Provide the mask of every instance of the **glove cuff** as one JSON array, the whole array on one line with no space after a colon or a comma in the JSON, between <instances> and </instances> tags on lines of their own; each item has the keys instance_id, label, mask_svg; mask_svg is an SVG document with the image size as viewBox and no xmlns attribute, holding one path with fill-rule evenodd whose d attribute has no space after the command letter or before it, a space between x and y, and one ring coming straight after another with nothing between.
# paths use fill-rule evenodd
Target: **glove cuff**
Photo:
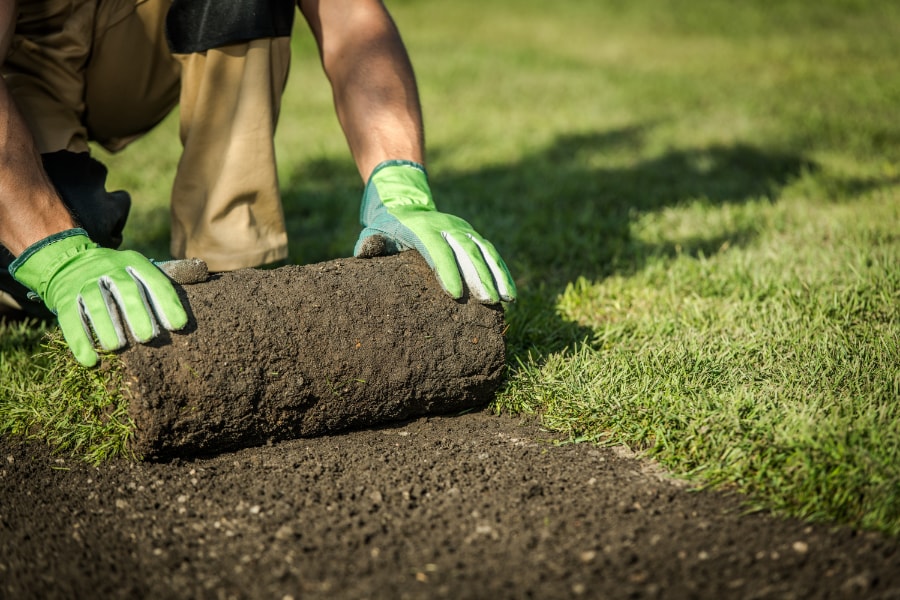
<instances>
[{"instance_id":1,"label":"glove cuff","mask_svg":"<svg viewBox=\"0 0 900 600\"><path fill-rule=\"evenodd\" d=\"M370 183L378 172L386 168L393 167L410 167L419 171L427 177L427 172L425 166L414 161L399 159L390 159L392 160L387 160L380 163L374 168L369 178Z\"/></svg>"},{"instance_id":2,"label":"glove cuff","mask_svg":"<svg viewBox=\"0 0 900 600\"><path fill-rule=\"evenodd\" d=\"M86 231L81 228L74 228L54 234L36 242L28 247L14 260L9 264L8 271L14 279L42 297L44 289L57 270L57 263L67 259L72 250L95 246L88 236ZM50 253L43 252L49 248L53 248Z\"/></svg>"},{"instance_id":3,"label":"glove cuff","mask_svg":"<svg viewBox=\"0 0 900 600\"><path fill-rule=\"evenodd\" d=\"M392 207L415 207L421 210L432 211L436 210L424 166L416 162L404 160L390 160L381 163L373 170L365 189L360 209L360 221L362 225L367 226L372 223L380 212L386 209L390 211Z\"/></svg>"}]
</instances>

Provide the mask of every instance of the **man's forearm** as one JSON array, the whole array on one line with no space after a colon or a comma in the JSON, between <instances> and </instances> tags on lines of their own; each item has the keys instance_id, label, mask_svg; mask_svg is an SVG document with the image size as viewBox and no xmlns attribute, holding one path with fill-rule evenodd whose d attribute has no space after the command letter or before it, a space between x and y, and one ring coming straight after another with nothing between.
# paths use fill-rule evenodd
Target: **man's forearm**
<instances>
[{"instance_id":1,"label":"man's forearm","mask_svg":"<svg viewBox=\"0 0 900 600\"><path fill-rule=\"evenodd\" d=\"M38 151L22 116L16 107L4 81L0 77L0 243L14 255L18 255L31 244L58 232L74 227L73 220L44 171Z\"/></svg>"},{"instance_id":2,"label":"man's forearm","mask_svg":"<svg viewBox=\"0 0 900 600\"><path fill-rule=\"evenodd\" d=\"M29 245L54 233L73 227L73 221L44 172L39 153L35 147L32 136L14 102L4 80L0 76L0 243L17 256ZM13 0L5 0L0 3L0 61L4 60L11 44L18 4Z\"/></svg>"},{"instance_id":3,"label":"man's forearm","mask_svg":"<svg viewBox=\"0 0 900 600\"><path fill-rule=\"evenodd\" d=\"M324 69L333 89L336 111L363 180L367 180L376 165L388 159L405 159L424 163L424 146L422 116L413 70L397 29L383 5L377 0L300 0L300 7L318 42Z\"/></svg>"}]
</instances>

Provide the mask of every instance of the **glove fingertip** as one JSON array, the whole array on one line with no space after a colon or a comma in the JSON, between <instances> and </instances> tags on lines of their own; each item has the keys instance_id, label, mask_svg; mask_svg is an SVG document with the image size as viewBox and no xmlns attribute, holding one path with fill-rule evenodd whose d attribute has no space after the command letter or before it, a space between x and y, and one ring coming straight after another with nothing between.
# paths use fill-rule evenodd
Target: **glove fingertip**
<instances>
[{"instance_id":1,"label":"glove fingertip","mask_svg":"<svg viewBox=\"0 0 900 600\"><path fill-rule=\"evenodd\" d=\"M83 354L79 356L76 356L76 360L86 368L91 368L96 366L99 360L98 354L94 351Z\"/></svg>"},{"instance_id":2,"label":"glove fingertip","mask_svg":"<svg viewBox=\"0 0 900 600\"><path fill-rule=\"evenodd\" d=\"M504 272L497 280L498 286L498 292L501 300L507 302L515 302L517 295L516 287L510 276L508 276L508 272Z\"/></svg>"},{"instance_id":3,"label":"glove fingertip","mask_svg":"<svg viewBox=\"0 0 900 600\"><path fill-rule=\"evenodd\" d=\"M97 364L98 356L94 348L91 328L85 321L80 309L76 303L75 307L67 307L60 310L57 319L64 338L75 359L82 365L86 367L91 367Z\"/></svg>"},{"instance_id":4,"label":"glove fingertip","mask_svg":"<svg viewBox=\"0 0 900 600\"><path fill-rule=\"evenodd\" d=\"M179 310L175 311L175 314L171 315L167 315L166 322L163 324L166 329L170 331L178 331L187 326L189 320L186 312L183 308L179 307Z\"/></svg>"},{"instance_id":5,"label":"glove fingertip","mask_svg":"<svg viewBox=\"0 0 900 600\"><path fill-rule=\"evenodd\" d=\"M517 300L518 294L518 290L514 280L510 276L507 282L507 289L506 294L508 302L513 302Z\"/></svg>"},{"instance_id":6,"label":"glove fingertip","mask_svg":"<svg viewBox=\"0 0 900 600\"><path fill-rule=\"evenodd\" d=\"M98 363L99 357L92 345L82 344L75 342L69 342L69 347L76 360L84 367L93 367Z\"/></svg>"},{"instance_id":7,"label":"glove fingertip","mask_svg":"<svg viewBox=\"0 0 900 600\"><path fill-rule=\"evenodd\" d=\"M176 296L175 300L169 303L164 305L154 300L151 312L159 326L168 331L178 331L187 326L189 319L186 311L179 298ZM153 336L158 335L158 329Z\"/></svg>"},{"instance_id":8,"label":"glove fingertip","mask_svg":"<svg viewBox=\"0 0 900 600\"><path fill-rule=\"evenodd\" d=\"M185 327L188 322L188 317L182 302L172 282L161 270L155 268L148 272L140 272L136 269L129 267L128 272L141 290L144 300L143 312L147 315L152 330L144 339L138 338L139 342L146 342L156 337L159 333L159 326L169 331L176 331Z\"/></svg>"},{"instance_id":9,"label":"glove fingertip","mask_svg":"<svg viewBox=\"0 0 900 600\"><path fill-rule=\"evenodd\" d=\"M479 247L478 241L468 233L461 239L447 231L442 231L441 234L451 252L453 263L452 267L447 266L448 270L464 281L471 297L482 304L495 304L499 302L500 296L492 278L489 266L475 248ZM466 240L475 245L471 247Z\"/></svg>"},{"instance_id":10,"label":"glove fingertip","mask_svg":"<svg viewBox=\"0 0 900 600\"><path fill-rule=\"evenodd\" d=\"M459 274L454 265L453 269L441 268L440 264L436 265L429 257L423 256L428 264L435 278L445 293L455 300L461 299L464 292L462 279Z\"/></svg>"},{"instance_id":11,"label":"glove fingertip","mask_svg":"<svg viewBox=\"0 0 900 600\"><path fill-rule=\"evenodd\" d=\"M437 273L437 277L440 284L443 289L449 296L455 300L461 299L463 295L463 286L461 280L458 278L453 278L454 280L448 283L440 273Z\"/></svg>"},{"instance_id":12,"label":"glove fingertip","mask_svg":"<svg viewBox=\"0 0 900 600\"><path fill-rule=\"evenodd\" d=\"M483 286L470 286L470 290L472 291L475 298L479 303L488 305L497 304L500 300L500 296L494 289Z\"/></svg>"},{"instance_id":13,"label":"glove fingertip","mask_svg":"<svg viewBox=\"0 0 900 600\"><path fill-rule=\"evenodd\" d=\"M377 234L373 234L365 237L361 236L354 249L354 256L358 258L369 258L379 256L384 256L392 253L385 237Z\"/></svg>"},{"instance_id":14,"label":"glove fingertip","mask_svg":"<svg viewBox=\"0 0 900 600\"><path fill-rule=\"evenodd\" d=\"M501 301L511 302L515 301L517 293L515 284L507 266L491 242L483 238L477 237L467 232L468 238L472 240L479 248L485 263L488 267L496 285L497 298L494 302Z\"/></svg>"},{"instance_id":15,"label":"glove fingertip","mask_svg":"<svg viewBox=\"0 0 900 600\"><path fill-rule=\"evenodd\" d=\"M210 275L207 263L201 259L195 258L190 259L178 259L162 261L150 260L150 262L166 275L170 279L175 283L183 285L202 283L208 280Z\"/></svg>"}]
</instances>

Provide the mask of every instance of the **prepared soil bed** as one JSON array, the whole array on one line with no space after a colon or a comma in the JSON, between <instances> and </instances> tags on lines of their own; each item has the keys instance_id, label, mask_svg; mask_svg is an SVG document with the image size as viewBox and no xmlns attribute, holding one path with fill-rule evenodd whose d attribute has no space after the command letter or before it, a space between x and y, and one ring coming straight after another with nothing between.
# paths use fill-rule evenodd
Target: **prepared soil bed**
<instances>
[{"instance_id":1,"label":"prepared soil bed","mask_svg":"<svg viewBox=\"0 0 900 600\"><path fill-rule=\"evenodd\" d=\"M895 538L746 513L740 496L695 490L621 451L586 445L554 445L551 436L526 420L475 412L459 416L429 417L382 428L282 442L201 459L148 462L113 461L96 468L78 460L53 456L41 444L25 445L17 438L0 437L0 598L30 599L77 598L179 599L186 598L312 599L541 598L900 598L900 546Z\"/></svg>"},{"instance_id":2,"label":"prepared soil bed","mask_svg":"<svg viewBox=\"0 0 900 600\"><path fill-rule=\"evenodd\" d=\"M423 259L414 251L392 256L367 259L340 259L307 266L290 266L272 270L247 269L218 275L203 283L184 286L181 290L191 318L187 328L148 345L134 344L120 355L130 415L136 425L130 450L146 459L192 456L286 439L319 435L421 415L453 412L483 406L492 400L506 370L503 308L448 297Z\"/></svg>"}]
</instances>

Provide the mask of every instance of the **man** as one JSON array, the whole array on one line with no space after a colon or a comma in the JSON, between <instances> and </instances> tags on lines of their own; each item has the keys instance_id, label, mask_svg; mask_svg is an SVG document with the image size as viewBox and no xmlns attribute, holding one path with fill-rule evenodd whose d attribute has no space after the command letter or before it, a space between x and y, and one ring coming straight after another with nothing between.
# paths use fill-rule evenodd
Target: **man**
<instances>
[{"instance_id":1,"label":"man","mask_svg":"<svg viewBox=\"0 0 900 600\"><path fill-rule=\"evenodd\" d=\"M0 56L6 57L0 82L0 242L10 253L5 263L0 259L0 288L25 308L27 290L53 311L76 358L86 365L96 364L95 342L106 351L126 345L125 327L139 343L151 340L163 329L178 330L188 320L170 281L139 253L117 251L130 200L125 193L105 191L105 169L87 154L90 139L115 152L156 125L179 102L183 152L172 190L172 253L176 258L200 257L213 272L260 265L286 258L287 244L275 167L273 136L290 57L289 37L295 12L294 0L6 0L0 4ZM459 299L466 289L478 301L490 303L515 299L515 286L498 252L462 219L436 211L425 174L422 116L412 68L395 25L380 0L300 0L296 3L317 40L323 67L333 89L336 112L365 186L361 209L363 229L353 254L362 258L415 248L423 254L448 294Z\"/></svg>"}]
</instances>

